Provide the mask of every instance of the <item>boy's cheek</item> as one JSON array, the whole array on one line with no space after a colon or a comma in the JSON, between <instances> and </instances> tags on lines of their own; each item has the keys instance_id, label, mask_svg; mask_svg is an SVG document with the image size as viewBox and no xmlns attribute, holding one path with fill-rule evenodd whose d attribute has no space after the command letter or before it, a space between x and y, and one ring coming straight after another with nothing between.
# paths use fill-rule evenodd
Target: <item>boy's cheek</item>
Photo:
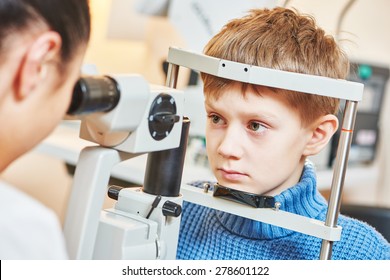
<instances>
[{"instance_id":1,"label":"boy's cheek","mask_svg":"<svg viewBox=\"0 0 390 280\"><path fill-rule=\"evenodd\" d=\"M206 149L208 153L212 154L216 154L221 141L219 140L218 135L211 135L208 137L206 137Z\"/></svg>"}]
</instances>

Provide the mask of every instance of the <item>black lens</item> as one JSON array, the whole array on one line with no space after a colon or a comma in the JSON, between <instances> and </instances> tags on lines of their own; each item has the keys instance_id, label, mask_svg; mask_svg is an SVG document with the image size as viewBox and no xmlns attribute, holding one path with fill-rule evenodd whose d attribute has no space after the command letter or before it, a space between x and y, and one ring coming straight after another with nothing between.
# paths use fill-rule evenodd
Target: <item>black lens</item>
<instances>
[{"instance_id":1,"label":"black lens","mask_svg":"<svg viewBox=\"0 0 390 280\"><path fill-rule=\"evenodd\" d=\"M69 108L66 114L73 115L78 115L91 113L96 112L107 112L115 108L119 101L120 95L120 91L117 82L112 78L108 76L101 76L99 77L91 76L89 77L83 77L78 80L74 88L71 103Z\"/></svg>"}]
</instances>

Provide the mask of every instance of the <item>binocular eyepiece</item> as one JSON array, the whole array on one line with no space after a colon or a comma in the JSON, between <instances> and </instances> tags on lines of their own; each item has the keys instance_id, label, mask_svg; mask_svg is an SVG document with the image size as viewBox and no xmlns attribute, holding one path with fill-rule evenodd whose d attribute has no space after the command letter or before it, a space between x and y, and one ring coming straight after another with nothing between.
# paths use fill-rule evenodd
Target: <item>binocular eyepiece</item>
<instances>
[{"instance_id":1,"label":"binocular eyepiece","mask_svg":"<svg viewBox=\"0 0 390 280\"><path fill-rule=\"evenodd\" d=\"M115 108L119 102L120 96L120 89L118 83L112 78L108 76L86 76L80 78L75 85L72 96L71 103L67 112L68 115L79 115L97 112L108 112Z\"/></svg>"}]
</instances>

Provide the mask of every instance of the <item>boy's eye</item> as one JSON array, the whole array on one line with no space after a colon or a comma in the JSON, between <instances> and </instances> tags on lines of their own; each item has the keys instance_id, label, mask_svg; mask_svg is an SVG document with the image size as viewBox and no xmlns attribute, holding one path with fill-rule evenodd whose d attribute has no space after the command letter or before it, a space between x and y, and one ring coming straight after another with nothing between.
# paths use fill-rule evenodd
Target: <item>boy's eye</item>
<instances>
[{"instance_id":1,"label":"boy's eye","mask_svg":"<svg viewBox=\"0 0 390 280\"><path fill-rule=\"evenodd\" d=\"M249 129L256 132L261 132L265 130L266 128L265 126L258 122L250 122L248 126Z\"/></svg>"},{"instance_id":2,"label":"boy's eye","mask_svg":"<svg viewBox=\"0 0 390 280\"><path fill-rule=\"evenodd\" d=\"M212 123L216 124L220 123L221 119L219 116L212 114L214 115L210 115L209 118L211 119Z\"/></svg>"}]
</instances>

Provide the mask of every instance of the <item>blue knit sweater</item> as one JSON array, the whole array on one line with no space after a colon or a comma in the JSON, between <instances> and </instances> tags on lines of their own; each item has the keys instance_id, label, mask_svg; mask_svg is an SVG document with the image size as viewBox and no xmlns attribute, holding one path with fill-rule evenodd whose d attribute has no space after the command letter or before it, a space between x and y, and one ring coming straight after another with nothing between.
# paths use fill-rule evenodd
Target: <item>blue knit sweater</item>
<instances>
[{"instance_id":1,"label":"blue knit sweater","mask_svg":"<svg viewBox=\"0 0 390 280\"><path fill-rule=\"evenodd\" d=\"M188 202L184 202L177 254L177 259L219 259L252 260L250 259L289 260L296 259L300 260L313 259L319 259L321 244L321 239L268 224L241 217ZM390 244L374 229L366 223L341 215L339 215L338 223L342 228L341 240L333 243L332 259L352 260L385 259L390 259ZM281 202L281 210L290 212L324 221L326 216L327 206L326 201L316 189L316 177L314 167L306 164L300 182L279 195L275 196L275 200Z\"/></svg>"}]
</instances>

